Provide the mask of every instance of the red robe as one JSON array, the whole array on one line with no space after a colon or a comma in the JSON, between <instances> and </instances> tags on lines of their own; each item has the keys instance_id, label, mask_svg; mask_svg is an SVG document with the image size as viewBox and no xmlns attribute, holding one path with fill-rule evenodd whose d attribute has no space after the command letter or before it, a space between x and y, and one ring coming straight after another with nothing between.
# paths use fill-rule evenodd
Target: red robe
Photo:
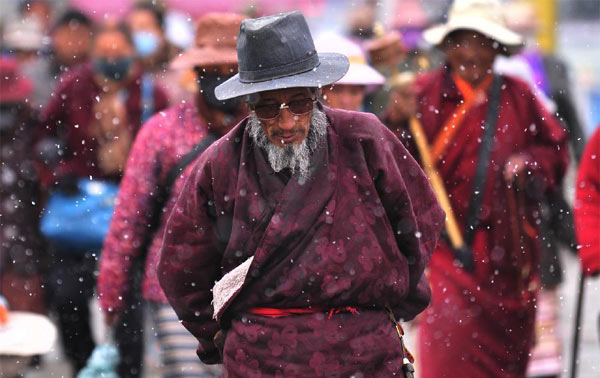
<instances>
[{"instance_id":1,"label":"red robe","mask_svg":"<svg viewBox=\"0 0 600 378\"><path fill-rule=\"evenodd\" d=\"M583 272L588 275L594 275L600 273L600 127L598 127L585 149L579 168L576 187L575 219L578 242L580 246L579 253Z\"/></svg>"},{"instance_id":2,"label":"red robe","mask_svg":"<svg viewBox=\"0 0 600 378\"><path fill-rule=\"evenodd\" d=\"M524 154L528 161L528 172L523 176L535 193L557 185L563 176L568 160L564 131L558 122L544 110L526 84L509 77L503 77L499 115L480 215L480 223L471 246L475 262L475 272L469 273L455 265L453 253L446 242L439 242L430 265L429 276L432 287L432 304L420 318L418 363L419 375L423 378L434 378L463 376L476 377L515 377L524 376L534 333L534 309L538 277L539 243L536 233L537 200L525 197L525 193L507 185L503 177L504 166L511 155ZM438 166L459 225L463 230L470 196L488 102L483 101L471 109L442 157ZM462 98L448 72L442 69L419 79L418 85L419 115L428 140L432 143L445 121L459 105Z\"/></svg>"},{"instance_id":3,"label":"red robe","mask_svg":"<svg viewBox=\"0 0 600 378\"><path fill-rule=\"evenodd\" d=\"M438 239L444 216L421 169L399 141L374 116L363 113L326 109L329 124L327 138L312 155L312 176L305 184L272 170L262 150L252 143L243 122L205 151L185 185L167 225L158 271L159 280L170 302L185 325L199 340L198 354L205 363L215 363L221 360L212 339L219 328L228 329L223 358L225 377L295 377L350 376L387 377L400 374L402 362L398 337L384 310L389 305L399 318L410 319L423 310L429 302L430 290L423 272ZM275 318L249 314L249 309L258 308L315 308L315 313ZM358 307L359 314L343 312L328 316L325 310L347 306Z\"/></svg>"}]
</instances>

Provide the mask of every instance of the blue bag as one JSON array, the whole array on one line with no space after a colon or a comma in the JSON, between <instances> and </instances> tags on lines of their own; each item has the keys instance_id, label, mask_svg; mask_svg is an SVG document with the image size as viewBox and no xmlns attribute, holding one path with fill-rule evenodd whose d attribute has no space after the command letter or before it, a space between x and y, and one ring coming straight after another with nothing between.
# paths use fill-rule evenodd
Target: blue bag
<instances>
[{"instance_id":1,"label":"blue bag","mask_svg":"<svg viewBox=\"0 0 600 378\"><path fill-rule=\"evenodd\" d=\"M106 236L114 209L115 200L118 190L118 184L97 180L79 179L77 183L78 193L68 194L58 191L51 193L40 222L41 232L51 244L61 251L76 253L83 253L101 250L105 236Z\"/></svg>"},{"instance_id":2,"label":"blue bag","mask_svg":"<svg viewBox=\"0 0 600 378\"><path fill-rule=\"evenodd\" d=\"M119 377L116 371L120 359L119 352L116 346L109 343L96 346L88 360L86 366L77 374L77 378L119 378Z\"/></svg>"}]
</instances>

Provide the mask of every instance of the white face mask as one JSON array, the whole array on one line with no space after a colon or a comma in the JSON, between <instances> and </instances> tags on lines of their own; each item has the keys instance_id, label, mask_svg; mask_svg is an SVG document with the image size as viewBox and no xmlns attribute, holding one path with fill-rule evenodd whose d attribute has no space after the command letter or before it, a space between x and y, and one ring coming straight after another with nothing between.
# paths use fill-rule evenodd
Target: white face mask
<instances>
[{"instance_id":1,"label":"white face mask","mask_svg":"<svg viewBox=\"0 0 600 378\"><path fill-rule=\"evenodd\" d=\"M139 57L145 58L150 56L154 54L158 50L160 45L160 41L158 36L152 32L144 31L138 31L133 33L133 39L135 47L137 53Z\"/></svg>"}]
</instances>

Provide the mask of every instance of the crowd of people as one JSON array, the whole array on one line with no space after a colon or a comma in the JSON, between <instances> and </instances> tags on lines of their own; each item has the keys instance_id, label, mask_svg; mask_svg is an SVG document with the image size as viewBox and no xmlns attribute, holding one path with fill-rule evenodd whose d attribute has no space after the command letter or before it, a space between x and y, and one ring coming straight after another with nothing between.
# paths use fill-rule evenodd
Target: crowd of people
<instances>
[{"instance_id":1,"label":"crowd of people","mask_svg":"<svg viewBox=\"0 0 600 378\"><path fill-rule=\"evenodd\" d=\"M600 129L587 142L571 96L565 65L556 57L541 52L531 40L536 31L532 4L517 0L503 6L498 0L454 0L445 19L399 24L387 31L363 10L351 20L347 35L329 31L314 38L302 13L296 11L274 15L207 13L194 20L193 43L185 48L168 37L164 8L151 1L135 1L123 18L96 19L74 7L55 14L50 0L21 1L17 18L3 24L0 66L0 335L31 338L9 328L12 323L48 330L37 342L0 342L0 362L16 367L0 373L19 377L27 366L44 365L43 354L51 347L55 327L73 374L83 376L97 343L92 333L90 299L95 298L120 357L115 369L119 377L142 377L148 320L161 352L160 376L170 377L351 377L413 376L450 377L463 370L471 377L558 377L563 370L558 322L558 291L563 271L558 251L562 247L581 255L582 275L597 276L600 272ZM579 168L574 199L564 198L565 172L572 163ZM405 345L401 323L411 321L417 331L416 345ZM505 19L506 12L525 16Z\"/></svg>"}]
</instances>

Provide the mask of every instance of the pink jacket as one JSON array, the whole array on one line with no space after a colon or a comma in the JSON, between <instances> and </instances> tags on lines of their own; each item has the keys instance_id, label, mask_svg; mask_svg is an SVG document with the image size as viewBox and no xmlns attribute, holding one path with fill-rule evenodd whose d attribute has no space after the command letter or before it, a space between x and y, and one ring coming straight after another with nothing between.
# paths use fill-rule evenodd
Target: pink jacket
<instances>
[{"instance_id":1,"label":"pink jacket","mask_svg":"<svg viewBox=\"0 0 600 378\"><path fill-rule=\"evenodd\" d=\"M132 148L122 181L114 214L101 256L98 280L98 290L101 308L105 311L109 309L119 312L123 305L122 298L126 292L132 261L143 253L143 245L147 236L154 199L158 186L163 184L169 172L207 133L206 122L202 119L193 103L183 103L158 113L147 122L140 131ZM159 227L152 240L145 263L145 274L142 286L144 299L166 303L166 299L156 277L156 268L164 225L175 200L172 196L165 207ZM183 181L180 177L174 183L171 193L177 193Z\"/></svg>"}]
</instances>

